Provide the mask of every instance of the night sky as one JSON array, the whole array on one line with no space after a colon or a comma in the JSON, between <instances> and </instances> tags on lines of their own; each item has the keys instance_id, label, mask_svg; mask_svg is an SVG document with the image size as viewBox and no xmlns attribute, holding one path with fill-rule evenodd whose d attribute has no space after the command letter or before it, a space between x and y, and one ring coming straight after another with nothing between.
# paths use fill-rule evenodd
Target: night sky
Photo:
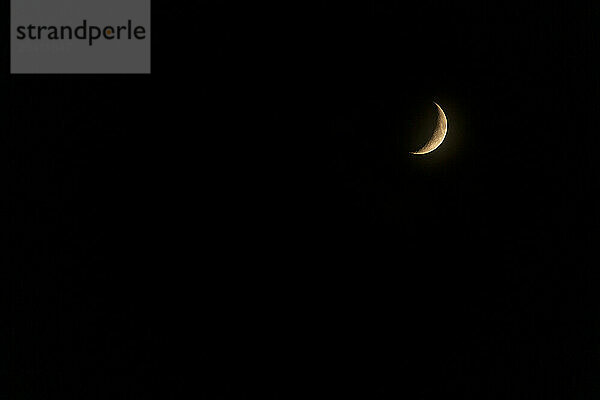
<instances>
[{"instance_id":1,"label":"night sky","mask_svg":"<svg viewBox=\"0 0 600 400\"><path fill-rule=\"evenodd\" d=\"M600 73L599 5L551 1L512 4L349 1L291 5L198 6L194 11L153 5L153 73L149 76L10 76L6 64L0 80L8 101L1 124L3 263L11 279L3 297L9 305L8 328L1 330L9 361L0 374L8 377L9 399L178 398L189 395L210 399L593 399L600 395L600 306L597 265L598 221ZM425 156L409 155L427 140L435 121L435 101L449 118L447 138L437 150Z\"/></svg>"}]
</instances>

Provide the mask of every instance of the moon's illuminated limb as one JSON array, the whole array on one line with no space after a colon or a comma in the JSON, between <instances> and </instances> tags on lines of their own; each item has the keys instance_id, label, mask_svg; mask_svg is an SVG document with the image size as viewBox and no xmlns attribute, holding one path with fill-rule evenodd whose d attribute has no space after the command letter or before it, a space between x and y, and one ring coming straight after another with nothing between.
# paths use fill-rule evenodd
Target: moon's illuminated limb
<instances>
[{"instance_id":1,"label":"moon's illuminated limb","mask_svg":"<svg viewBox=\"0 0 600 400\"><path fill-rule=\"evenodd\" d=\"M433 134L427 143L423 147L416 151L410 153L412 154L421 155L429 153L433 151L439 147L445 138L447 131L447 120L445 115L442 109L438 104L434 102L437 108L438 113L436 129L434 130Z\"/></svg>"}]
</instances>

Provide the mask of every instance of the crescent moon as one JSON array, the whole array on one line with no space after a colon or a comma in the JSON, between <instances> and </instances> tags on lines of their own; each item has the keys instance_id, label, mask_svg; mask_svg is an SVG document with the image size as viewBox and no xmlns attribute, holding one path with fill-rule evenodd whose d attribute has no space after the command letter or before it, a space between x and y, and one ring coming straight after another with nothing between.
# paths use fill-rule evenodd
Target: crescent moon
<instances>
[{"instance_id":1,"label":"crescent moon","mask_svg":"<svg viewBox=\"0 0 600 400\"><path fill-rule=\"evenodd\" d=\"M447 119L442 108L438 104L434 102L434 103L437 108L437 122L436 127L433 134L425 145L418 150L414 152L410 152L411 154L422 155L429 153L437 149L441 144L444 140L447 132Z\"/></svg>"}]
</instances>

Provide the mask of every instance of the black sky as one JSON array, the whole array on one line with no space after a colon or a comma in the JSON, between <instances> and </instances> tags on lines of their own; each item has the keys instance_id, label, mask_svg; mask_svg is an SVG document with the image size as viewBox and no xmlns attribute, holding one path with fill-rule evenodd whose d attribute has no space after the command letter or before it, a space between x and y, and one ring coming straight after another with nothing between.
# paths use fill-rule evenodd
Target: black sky
<instances>
[{"instance_id":1,"label":"black sky","mask_svg":"<svg viewBox=\"0 0 600 400\"><path fill-rule=\"evenodd\" d=\"M153 75L147 76L9 76L6 64L2 80L8 102L3 119L2 170L5 192L2 204L10 327L6 332L11 398L176 398L193 393L209 398L263 399L336 398L587 399L597 395L599 319L595 247L598 237L597 187L600 170L597 163L600 50L596 26L600 11L591 1L579 7L567 2L490 3L434 2L319 1L312 4L199 6L194 10L153 8ZM448 137L439 149L423 158L407 154L425 140L434 118L433 100L448 114Z\"/></svg>"},{"instance_id":2,"label":"black sky","mask_svg":"<svg viewBox=\"0 0 600 400\"><path fill-rule=\"evenodd\" d=\"M596 111L598 103L598 46L593 27L597 8L556 2L521 4L462 4L351 2L323 2L291 10L277 10L254 47L240 58L245 83L241 102L258 102L238 124L242 136L261 137L260 146L242 148L236 155L245 166L256 165L238 200L244 205L241 219L249 222L239 240L251 255L262 254L258 268L243 272L250 279L231 290L261 299L236 314L245 323L233 327L251 330L237 346L235 336L222 346L234 366L240 361L244 367L224 367L225 385L236 393L277 393L279 397L358 398L438 397L477 398L585 398L598 392L594 377L598 368L596 274L593 267L597 220ZM433 125L433 101L440 103L448 115L449 133L442 147L425 158L407 155L426 139L422 133ZM248 235L262 230L260 251ZM254 366L260 371L246 376Z\"/></svg>"}]
</instances>

